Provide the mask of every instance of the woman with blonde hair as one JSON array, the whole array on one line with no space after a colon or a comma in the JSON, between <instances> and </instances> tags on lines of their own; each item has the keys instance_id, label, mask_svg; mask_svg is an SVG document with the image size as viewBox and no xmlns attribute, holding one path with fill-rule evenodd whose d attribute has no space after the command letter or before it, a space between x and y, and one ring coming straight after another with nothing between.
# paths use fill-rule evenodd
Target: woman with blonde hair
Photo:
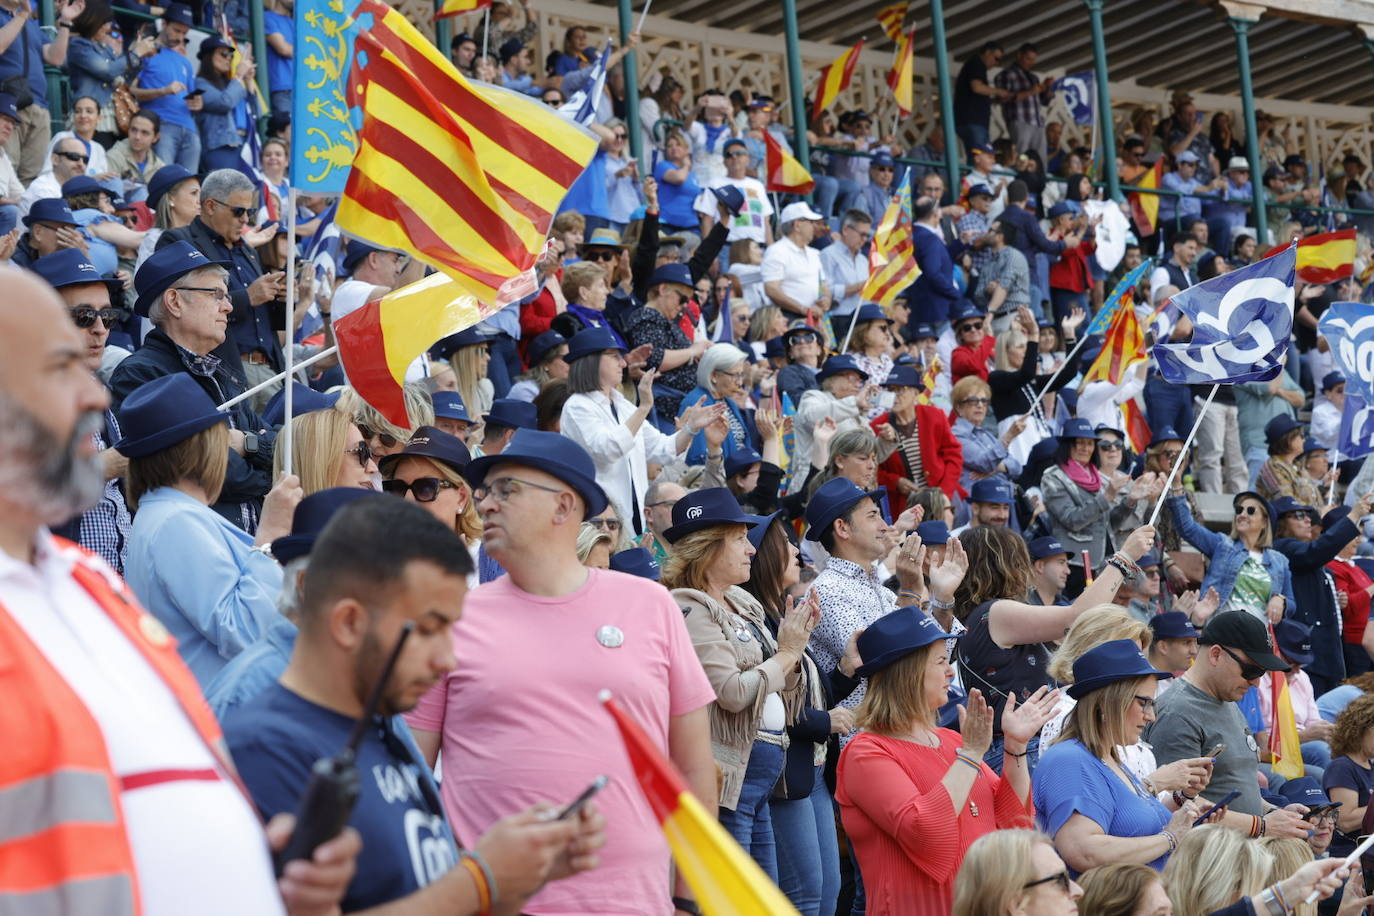
<instances>
[{"instance_id":1,"label":"woman with blonde hair","mask_svg":"<svg viewBox=\"0 0 1374 916\"><path fill-rule=\"evenodd\" d=\"M788 329L788 322L787 317L777 305L764 305L753 312L750 318L746 339L751 344L756 344L760 347L765 346L767 341L782 335Z\"/></svg>"},{"instance_id":2,"label":"woman with blonde hair","mask_svg":"<svg viewBox=\"0 0 1374 916\"><path fill-rule=\"evenodd\" d=\"M1234 519L1228 536L1214 532L1197 522L1192 513L1183 487L1176 480L1165 509L1172 514L1178 534L1210 560L1201 588L1203 593L1214 587L1222 600L1218 611L1243 610L1272 624L1296 610L1289 561L1284 554L1272 548L1271 505L1254 491L1242 491L1233 497Z\"/></svg>"},{"instance_id":3,"label":"woman with blonde hair","mask_svg":"<svg viewBox=\"0 0 1374 916\"><path fill-rule=\"evenodd\" d=\"M420 383L411 383L404 386L403 393L408 415L413 425L410 429L404 429L396 426L369 404L351 387L343 389L335 409L350 417L376 460L399 452L409 440L414 429L424 426L432 426L435 420L432 399Z\"/></svg>"},{"instance_id":4,"label":"woman with blonde hair","mask_svg":"<svg viewBox=\"0 0 1374 916\"><path fill-rule=\"evenodd\" d=\"M952 916L1070 916L1079 912L1078 902L1084 894L1083 888L1073 881L1047 837L1031 829L1006 829L985 835L970 845L955 883Z\"/></svg>"},{"instance_id":5,"label":"woman with blonde hair","mask_svg":"<svg viewBox=\"0 0 1374 916\"><path fill-rule=\"evenodd\" d=\"M1078 906L1081 912L1093 916L1173 916L1173 906L1157 871L1145 865L1129 863L1116 863L1097 867L1084 872L1078 880L1084 892Z\"/></svg>"},{"instance_id":6,"label":"woman with blonde hair","mask_svg":"<svg viewBox=\"0 0 1374 916\"><path fill-rule=\"evenodd\" d=\"M384 479L381 486L384 492L415 502L458 535L472 554L476 569L482 525L471 488L462 474L471 457L466 446L458 438L431 426L420 426L403 449L380 460L379 466ZM475 573L470 579L470 584L476 584Z\"/></svg>"},{"instance_id":7,"label":"woman with blonde hair","mask_svg":"<svg viewBox=\"0 0 1374 916\"><path fill-rule=\"evenodd\" d=\"M1313 861L1314 857L1311 847L1304 840L1288 837L1266 836L1256 841L1273 859L1265 882L1271 885L1276 884L1292 876L1304 865ZM1316 904L1303 901L1290 901L1290 916L1316 916L1317 910ZM1363 906L1356 912L1363 912Z\"/></svg>"},{"instance_id":8,"label":"woman with blonde hair","mask_svg":"<svg viewBox=\"0 0 1374 916\"><path fill-rule=\"evenodd\" d=\"M494 395L494 387L487 375L490 359L490 343L492 335L474 326L438 341L430 350L438 358L446 361L453 374L455 387L475 424L469 435L471 441L480 442L480 419L490 411Z\"/></svg>"},{"instance_id":9,"label":"woman with blonde hair","mask_svg":"<svg viewBox=\"0 0 1374 916\"><path fill-rule=\"evenodd\" d=\"M663 532L663 540L672 545L660 577L683 611L694 649L718 697L709 708L712 751L720 773L719 821L776 883L779 877L769 801L783 768L787 726L795 722L804 704L801 658L819 615L817 598L783 615L774 639L760 601L740 586L749 581L754 550L747 531L758 523L757 517L746 515L728 489L717 487L689 492L672 507L672 526Z\"/></svg>"},{"instance_id":10,"label":"woman with blonde hair","mask_svg":"<svg viewBox=\"0 0 1374 916\"><path fill-rule=\"evenodd\" d=\"M769 304L764 289L761 271L763 248L758 242L752 239L740 239L730 244L728 274L739 284L744 301L748 303L753 312Z\"/></svg>"},{"instance_id":11,"label":"woman with blonde hair","mask_svg":"<svg viewBox=\"0 0 1374 916\"><path fill-rule=\"evenodd\" d=\"M148 182L148 195L145 203L155 214L155 224L147 230L137 252L136 268L155 252L157 242L166 230L188 226L200 213L200 181L198 176L177 164L171 163L160 167Z\"/></svg>"},{"instance_id":12,"label":"woman with blonde hair","mask_svg":"<svg viewBox=\"0 0 1374 916\"><path fill-rule=\"evenodd\" d=\"M379 473L370 448L359 430L345 414L334 408L328 408L292 417L292 471L300 480L304 496L333 487L352 487L373 490ZM285 449L277 448L273 457L273 478L278 478L283 473Z\"/></svg>"},{"instance_id":13,"label":"woman with blonde hair","mask_svg":"<svg viewBox=\"0 0 1374 916\"><path fill-rule=\"evenodd\" d=\"M1173 905L1174 916L1253 916L1257 913L1286 913L1316 890L1320 899L1330 898L1349 872L1342 859L1324 859L1307 863L1285 880L1265 886L1275 858L1258 843L1242 836L1239 832L1217 825L1207 824L1190 831L1164 869L1162 878Z\"/></svg>"},{"instance_id":14,"label":"woman with blonde hair","mask_svg":"<svg viewBox=\"0 0 1374 916\"><path fill-rule=\"evenodd\" d=\"M587 522L583 522L579 530L576 547L579 562L586 568L609 569L614 540L610 533Z\"/></svg>"}]
</instances>

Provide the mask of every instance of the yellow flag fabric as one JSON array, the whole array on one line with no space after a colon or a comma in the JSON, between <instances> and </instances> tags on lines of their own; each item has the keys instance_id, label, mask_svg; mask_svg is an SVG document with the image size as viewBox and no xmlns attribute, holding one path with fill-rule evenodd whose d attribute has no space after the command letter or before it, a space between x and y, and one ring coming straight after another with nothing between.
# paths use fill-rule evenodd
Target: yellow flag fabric
<instances>
[{"instance_id":1,"label":"yellow flag fabric","mask_svg":"<svg viewBox=\"0 0 1374 916\"><path fill-rule=\"evenodd\" d=\"M865 41L861 38L855 45L841 54L830 64L822 69L816 86L812 117L813 121L818 118L820 113L831 105L835 99L849 84Z\"/></svg>"},{"instance_id":2,"label":"yellow flag fabric","mask_svg":"<svg viewBox=\"0 0 1374 916\"><path fill-rule=\"evenodd\" d=\"M897 39L897 45L893 64L887 76L887 84L892 89L901 117L909 116L913 110L913 82L915 29Z\"/></svg>"},{"instance_id":3,"label":"yellow flag fabric","mask_svg":"<svg viewBox=\"0 0 1374 916\"><path fill-rule=\"evenodd\" d=\"M1272 757L1272 768L1275 773L1290 779L1304 776L1305 769L1295 716L1292 706L1287 675L1283 672L1275 673L1269 673L1273 695L1272 710L1273 718L1268 746Z\"/></svg>"}]
</instances>

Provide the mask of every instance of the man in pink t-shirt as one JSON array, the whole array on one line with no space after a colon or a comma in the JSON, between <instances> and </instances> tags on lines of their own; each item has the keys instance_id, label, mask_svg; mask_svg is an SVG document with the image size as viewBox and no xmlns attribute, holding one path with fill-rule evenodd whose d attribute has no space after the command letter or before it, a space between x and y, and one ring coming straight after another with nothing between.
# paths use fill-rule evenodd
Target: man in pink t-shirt
<instances>
[{"instance_id":1,"label":"man in pink t-shirt","mask_svg":"<svg viewBox=\"0 0 1374 916\"><path fill-rule=\"evenodd\" d=\"M453 629L458 665L406 717L431 765L442 749L441 798L459 842L471 842L504 813L542 800L562 805L577 797L598 774L611 779L597 800L608 826L599 869L551 884L525 904L525 912L542 916L613 914L652 916L697 912L684 881L670 890L670 855L663 834L639 787L615 725L597 698L606 688L664 749L709 811L716 806L715 774L706 708L716 697L697 659L679 609L663 587L647 579L580 566L575 547L580 523L607 505L589 455L571 440L554 433L519 430L503 453L476 459L465 469L484 521L484 547L508 574L469 593L462 620Z\"/></svg>"}]
</instances>

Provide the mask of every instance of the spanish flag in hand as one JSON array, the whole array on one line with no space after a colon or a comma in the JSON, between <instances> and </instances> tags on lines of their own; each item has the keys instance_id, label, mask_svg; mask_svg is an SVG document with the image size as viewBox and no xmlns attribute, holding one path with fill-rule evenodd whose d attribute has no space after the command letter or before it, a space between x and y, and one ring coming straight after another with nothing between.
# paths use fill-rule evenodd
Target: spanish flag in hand
<instances>
[{"instance_id":1,"label":"spanish flag in hand","mask_svg":"<svg viewBox=\"0 0 1374 916\"><path fill-rule=\"evenodd\" d=\"M460 15L465 13L488 8L492 5L493 0L444 0L434 16L436 20Z\"/></svg>"},{"instance_id":2,"label":"spanish flag in hand","mask_svg":"<svg viewBox=\"0 0 1374 916\"><path fill-rule=\"evenodd\" d=\"M1298 276L1308 283L1316 285L1330 284L1353 275L1356 250L1356 228L1351 228L1302 238L1297 242L1296 271ZM1287 248L1287 242L1264 253L1263 258L1274 256Z\"/></svg>"},{"instance_id":3,"label":"spanish flag in hand","mask_svg":"<svg viewBox=\"0 0 1374 916\"><path fill-rule=\"evenodd\" d=\"M812 114L812 121L816 120L822 111L830 106L838 95L849 85L864 44L862 37L854 46L841 54L830 64L822 69L815 90L815 98Z\"/></svg>"},{"instance_id":4,"label":"spanish flag in hand","mask_svg":"<svg viewBox=\"0 0 1374 916\"><path fill-rule=\"evenodd\" d=\"M815 182L809 171L768 131L764 129L763 134L765 145L765 182L766 190L788 193L807 194L814 188Z\"/></svg>"}]
</instances>

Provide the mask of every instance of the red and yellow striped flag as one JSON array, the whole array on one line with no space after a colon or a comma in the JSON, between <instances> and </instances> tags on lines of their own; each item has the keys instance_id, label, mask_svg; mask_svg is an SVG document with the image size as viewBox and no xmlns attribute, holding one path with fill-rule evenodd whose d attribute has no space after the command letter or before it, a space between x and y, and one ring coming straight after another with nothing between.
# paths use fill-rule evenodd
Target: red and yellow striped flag
<instances>
[{"instance_id":1,"label":"red and yellow striped flag","mask_svg":"<svg viewBox=\"0 0 1374 916\"><path fill-rule=\"evenodd\" d=\"M921 378L922 387L917 396L917 403L928 406L932 405L934 392L941 370L941 362L938 356L932 357Z\"/></svg>"},{"instance_id":2,"label":"red and yellow striped flag","mask_svg":"<svg viewBox=\"0 0 1374 916\"><path fill-rule=\"evenodd\" d=\"M811 173L766 129L763 133L765 144L765 180L766 190L788 193L809 194L814 187L815 183Z\"/></svg>"},{"instance_id":3,"label":"red and yellow striped flag","mask_svg":"<svg viewBox=\"0 0 1374 916\"><path fill-rule=\"evenodd\" d=\"M914 257L911 214L910 170L901 185L889 203L873 239L869 257L869 276L860 294L862 299L887 306L921 274Z\"/></svg>"},{"instance_id":4,"label":"red and yellow striped flag","mask_svg":"<svg viewBox=\"0 0 1374 916\"><path fill-rule=\"evenodd\" d=\"M883 8L876 14L876 18L885 34L895 42L901 42L904 36L903 26L908 7L908 2L900 2Z\"/></svg>"},{"instance_id":5,"label":"red and yellow striped flag","mask_svg":"<svg viewBox=\"0 0 1374 916\"><path fill-rule=\"evenodd\" d=\"M1129 368L1148 358L1145 349L1145 339L1133 305L1134 290L1126 290L1105 333L1101 351L1083 376L1082 386L1094 381L1104 381L1120 386ZM1150 430L1142 412L1133 398L1120 405L1126 433L1133 451L1141 454L1149 444Z\"/></svg>"},{"instance_id":6,"label":"red and yellow striped flag","mask_svg":"<svg viewBox=\"0 0 1374 916\"><path fill-rule=\"evenodd\" d=\"M886 77L887 86L892 89L901 117L908 117L913 112L913 80L915 28L908 33L897 38L897 46L893 64Z\"/></svg>"},{"instance_id":7,"label":"red and yellow striped flag","mask_svg":"<svg viewBox=\"0 0 1374 916\"><path fill-rule=\"evenodd\" d=\"M1154 233L1158 222L1159 196L1154 194L1134 192L1126 194L1131 209L1133 219L1137 233L1141 235L1149 235ZM1162 157L1135 182L1138 187L1155 189L1160 188L1162 181L1163 160Z\"/></svg>"},{"instance_id":8,"label":"red and yellow striped flag","mask_svg":"<svg viewBox=\"0 0 1374 916\"><path fill-rule=\"evenodd\" d=\"M1272 758L1271 765L1274 772L1289 779L1305 776L1305 766L1302 756L1300 739L1292 706L1288 680L1286 672L1270 672L1272 721L1270 728L1268 747Z\"/></svg>"},{"instance_id":9,"label":"red and yellow striped flag","mask_svg":"<svg viewBox=\"0 0 1374 916\"><path fill-rule=\"evenodd\" d=\"M604 706L616 722L641 790L663 829L679 872L691 887L705 916L797 916L797 910L760 868L690 791L681 775L639 725L608 696L603 696Z\"/></svg>"},{"instance_id":10,"label":"red and yellow striped flag","mask_svg":"<svg viewBox=\"0 0 1374 916\"><path fill-rule=\"evenodd\" d=\"M1356 250L1356 228L1350 228L1303 238L1298 241L1296 260L1297 275L1310 284L1325 285L1353 275ZM1286 243L1267 251L1262 257L1267 258L1275 255L1288 248Z\"/></svg>"},{"instance_id":11,"label":"red and yellow striped flag","mask_svg":"<svg viewBox=\"0 0 1374 916\"><path fill-rule=\"evenodd\" d=\"M489 8L494 0L444 0L433 18L436 20L455 16L481 9Z\"/></svg>"},{"instance_id":12,"label":"red and yellow striped flag","mask_svg":"<svg viewBox=\"0 0 1374 916\"><path fill-rule=\"evenodd\" d=\"M813 121L817 119L822 111L830 106L838 95L849 85L864 44L862 37L854 46L841 54L830 64L822 69L816 85L812 116Z\"/></svg>"},{"instance_id":13,"label":"red and yellow striped flag","mask_svg":"<svg viewBox=\"0 0 1374 916\"><path fill-rule=\"evenodd\" d=\"M559 204L595 154L597 138L533 98L468 80L399 13L377 0L362 0L355 15L372 14L373 25L358 34L354 50L366 52L367 62L355 59L348 94L364 111L359 147L335 220L341 229L382 247L403 250L443 271L483 305L494 306L501 298L501 287L533 267Z\"/></svg>"}]
</instances>

